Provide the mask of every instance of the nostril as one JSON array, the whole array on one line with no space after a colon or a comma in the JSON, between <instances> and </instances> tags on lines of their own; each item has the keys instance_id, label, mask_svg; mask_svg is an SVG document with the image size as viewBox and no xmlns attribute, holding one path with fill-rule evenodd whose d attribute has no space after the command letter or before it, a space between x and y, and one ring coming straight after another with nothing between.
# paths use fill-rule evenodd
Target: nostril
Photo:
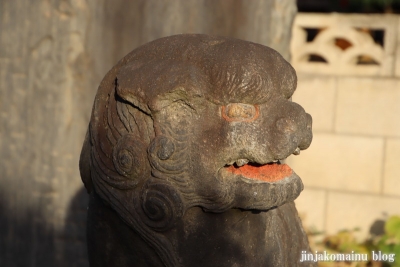
<instances>
[{"instance_id":1,"label":"nostril","mask_svg":"<svg viewBox=\"0 0 400 267\"><path fill-rule=\"evenodd\" d=\"M313 137L311 130L308 131L303 133L303 135L298 145L298 147L302 150L307 149L310 145L312 141L312 137Z\"/></svg>"},{"instance_id":2,"label":"nostril","mask_svg":"<svg viewBox=\"0 0 400 267\"><path fill-rule=\"evenodd\" d=\"M293 154L295 155L299 155L300 153L300 148L298 147L294 150Z\"/></svg>"}]
</instances>

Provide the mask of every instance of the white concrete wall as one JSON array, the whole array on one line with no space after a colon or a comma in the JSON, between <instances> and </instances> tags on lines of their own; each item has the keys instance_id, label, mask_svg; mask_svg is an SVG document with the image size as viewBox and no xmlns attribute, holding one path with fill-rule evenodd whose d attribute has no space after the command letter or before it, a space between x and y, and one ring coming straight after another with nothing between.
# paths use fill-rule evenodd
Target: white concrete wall
<instances>
[{"instance_id":1,"label":"white concrete wall","mask_svg":"<svg viewBox=\"0 0 400 267\"><path fill-rule=\"evenodd\" d=\"M292 156L286 161L303 180L305 189L296 202L300 214L306 227L313 227L331 234L343 229L361 228L360 237L366 236L372 223L377 219L381 219L392 214L400 214L400 22L400 17L393 15L355 15L333 14L329 15L311 14L298 14L293 29L292 54L292 63L298 74L298 88L292 100L300 104L312 115L314 138L310 148L302 152L300 156ZM384 31L383 46L377 43L369 36L368 29ZM317 28L321 30L312 42L307 42L305 28ZM344 39L351 43L350 47L344 50L335 44L336 39ZM375 60L375 64L357 64L357 56ZM327 63L310 61L310 54L319 55L325 59Z\"/></svg>"}]
</instances>

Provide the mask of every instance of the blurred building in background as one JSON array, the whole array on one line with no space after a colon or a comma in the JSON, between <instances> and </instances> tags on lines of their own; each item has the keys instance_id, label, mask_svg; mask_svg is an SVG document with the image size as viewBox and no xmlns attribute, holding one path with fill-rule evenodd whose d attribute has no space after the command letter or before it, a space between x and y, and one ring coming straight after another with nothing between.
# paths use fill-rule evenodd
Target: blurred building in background
<instances>
[{"instance_id":1,"label":"blurred building in background","mask_svg":"<svg viewBox=\"0 0 400 267\"><path fill-rule=\"evenodd\" d=\"M385 10L397 11L397 1L385 1L393 4L380 9L386 14L378 14L378 4L373 14L315 13L299 12L295 20L291 45L291 63L295 68L299 78L297 91L293 97L294 101L300 103L313 117L313 126L314 138L311 147L298 157L290 157L287 162L302 178L306 188L296 202L303 219L303 224L331 234L344 229L350 230L357 227L361 228L360 236L365 237L374 221L378 219L384 219L391 215L400 213L400 127L400 15L388 14ZM326 12L334 10L334 1L306 1L302 0L299 8L305 11L317 11ZM352 1L335 1L345 11L351 8ZM363 6L359 4L359 12L366 12Z\"/></svg>"}]
</instances>

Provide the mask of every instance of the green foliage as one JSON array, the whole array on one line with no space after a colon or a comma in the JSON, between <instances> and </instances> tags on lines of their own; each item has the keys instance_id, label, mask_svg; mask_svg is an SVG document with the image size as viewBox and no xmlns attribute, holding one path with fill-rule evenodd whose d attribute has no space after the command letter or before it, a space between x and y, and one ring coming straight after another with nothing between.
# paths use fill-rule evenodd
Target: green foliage
<instances>
[{"instance_id":1,"label":"green foliage","mask_svg":"<svg viewBox=\"0 0 400 267\"><path fill-rule=\"evenodd\" d=\"M319 266L324 267L349 266L365 267L369 266L378 267L400 267L400 216L390 216L386 222L384 227L385 231L383 235L371 237L362 241L358 241L355 236L355 233L360 229L346 230L339 231L337 234L324 237L322 241L314 244L312 241L314 237L320 234L314 231L309 233L312 249L314 251L326 251L331 254L340 253L345 253L368 254L368 259L372 260L372 251L378 252L379 251L385 254L395 254L394 262L384 261L380 262L376 261L362 262L343 262L339 263L335 262L325 262L319 263Z\"/></svg>"},{"instance_id":2,"label":"green foliage","mask_svg":"<svg viewBox=\"0 0 400 267\"><path fill-rule=\"evenodd\" d=\"M376 239L376 246L378 250L382 251L382 253L387 253L385 254L394 253L398 259L389 266L398 267L400 267L400 216L392 216L386 221L385 226L385 234L381 236L377 241Z\"/></svg>"},{"instance_id":3,"label":"green foliage","mask_svg":"<svg viewBox=\"0 0 400 267\"><path fill-rule=\"evenodd\" d=\"M387 235L393 238L394 238L394 243L395 241L398 245L400 241L400 216L391 216L387 221L385 225L385 231Z\"/></svg>"},{"instance_id":4,"label":"green foliage","mask_svg":"<svg viewBox=\"0 0 400 267\"><path fill-rule=\"evenodd\" d=\"M335 235L326 237L323 241L326 247L337 252L348 252L354 251L358 253L362 252L366 252L364 248L364 247L357 243L356 239L354 238L353 231L343 230L342 230Z\"/></svg>"}]
</instances>

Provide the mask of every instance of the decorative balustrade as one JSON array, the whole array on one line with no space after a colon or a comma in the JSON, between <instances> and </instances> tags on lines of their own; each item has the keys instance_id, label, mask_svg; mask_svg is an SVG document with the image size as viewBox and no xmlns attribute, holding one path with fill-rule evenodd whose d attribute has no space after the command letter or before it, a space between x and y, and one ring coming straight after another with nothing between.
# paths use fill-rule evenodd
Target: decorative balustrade
<instances>
[{"instance_id":1,"label":"decorative balustrade","mask_svg":"<svg viewBox=\"0 0 400 267\"><path fill-rule=\"evenodd\" d=\"M373 15L323 14L300 13L296 17L293 28L293 32L291 48L292 58L292 64L298 72L305 73L331 74L338 75L381 76L400 76L400 29L399 25L400 17L396 15Z\"/></svg>"}]
</instances>

